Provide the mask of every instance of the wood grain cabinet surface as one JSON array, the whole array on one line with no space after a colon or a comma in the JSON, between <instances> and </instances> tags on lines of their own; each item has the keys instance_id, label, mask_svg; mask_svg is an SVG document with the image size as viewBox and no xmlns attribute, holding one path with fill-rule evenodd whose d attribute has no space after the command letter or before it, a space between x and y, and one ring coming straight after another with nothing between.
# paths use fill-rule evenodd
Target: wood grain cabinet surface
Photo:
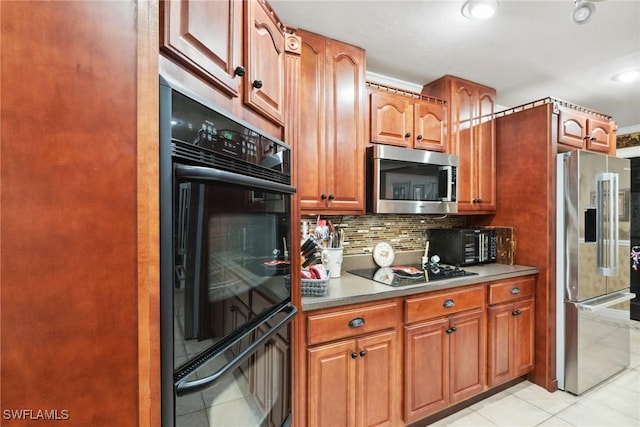
<instances>
[{"instance_id":1,"label":"wood grain cabinet surface","mask_svg":"<svg viewBox=\"0 0 640 427\"><path fill-rule=\"evenodd\" d=\"M197 74L229 96L238 97L241 77L245 70L243 62L241 41L243 2L238 0L208 2L189 0L166 0L160 3L161 10L160 37L161 50L168 54L173 60L180 63L190 71Z\"/></svg>"},{"instance_id":2,"label":"wood grain cabinet surface","mask_svg":"<svg viewBox=\"0 0 640 427\"><path fill-rule=\"evenodd\" d=\"M371 142L397 146L443 152L446 148L446 108L444 103L424 100L372 89L369 91L370 109L370 138Z\"/></svg>"},{"instance_id":3,"label":"wood grain cabinet surface","mask_svg":"<svg viewBox=\"0 0 640 427\"><path fill-rule=\"evenodd\" d=\"M428 296L424 298L410 298L405 301L405 309L408 314L415 308L424 308L441 299L444 309L451 308L452 314L442 316L442 311L432 315L431 319L424 320L414 323L409 323L411 319L419 319L408 315L404 329L404 406L404 423L412 423L442 410L455 403L462 401L482 392L486 389L486 327L484 295L484 287L475 287L471 289L456 291L452 296L450 292L440 292L438 296Z\"/></svg>"},{"instance_id":4,"label":"wood grain cabinet surface","mask_svg":"<svg viewBox=\"0 0 640 427\"><path fill-rule=\"evenodd\" d=\"M395 301L357 309L335 310L322 314L309 316L308 378L307 421L309 426L393 426L399 423L399 361L396 329L397 309Z\"/></svg>"},{"instance_id":5,"label":"wood grain cabinet surface","mask_svg":"<svg viewBox=\"0 0 640 427\"><path fill-rule=\"evenodd\" d=\"M458 213L471 214L486 214L495 212L496 208L496 137L494 116L496 105L496 93L495 89L452 76L447 75L424 86L423 94L446 100L448 108L448 152L459 156L458 181Z\"/></svg>"},{"instance_id":6,"label":"wood grain cabinet surface","mask_svg":"<svg viewBox=\"0 0 640 427\"><path fill-rule=\"evenodd\" d=\"M161 2L160 49L174 61L198 76L229 97L239 97L242 91L244 104L272 122L282 125L284 112L284 35L281 23L277 20L268 3L257 0L196 1L192 0L169 0Z\"/></svg>"},{"instance_id":7,"label":"wood grain cabinet surface","mask_svg":"<svg viewBox=\"0 0 640 427\"><path fill-rule=\"evenodd\" d=\"M296 34L301 37L301 54L299 88L300 121L299 125L300 135L295 149L298 163L298 191L301 209L304 213L363 214L365 209L365 187L364 164L366 104L365 85L365 50L315 34L300 30Z\"/></svg>"},{"instance_id":8,"label":"wood grain cabinet surface","mask_svg":"<svg viewBox=\"0 0 640 427\"><path fill-rule=\"evenodd\" d=\"M535 280L533 276L517 280L506 280L489 285L488 334L489 338L488 359L488 384L492 387L526 374L533 369L534 357L534 294Z\"/></svg>"},{"instance_id":9,"label":"wood grain cabinet surface","mask_svg":"<svg viewBox=\"0 0 640 427\"><path fill-rule=\"evenodd\" d=\"M614 126L610 121L590 115L589 113L565 107L560 107L558 114L558 143L561 148L564 147L570 149L585 149L590 151L601 152L607 154L615 154L615 137Z\"/></svg>"}]
</instances>

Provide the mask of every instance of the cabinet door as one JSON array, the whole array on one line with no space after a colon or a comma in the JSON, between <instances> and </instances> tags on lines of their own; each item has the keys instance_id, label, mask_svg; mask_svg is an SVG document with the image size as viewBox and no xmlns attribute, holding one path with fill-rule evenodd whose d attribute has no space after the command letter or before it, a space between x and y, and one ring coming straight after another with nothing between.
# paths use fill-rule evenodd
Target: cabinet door
<instances>
[{"instance_id":1,"label":"cabinet door","mask_svg":"<svg viewBox=\"0 0 640 427\"><path fill-rule=\"evenodd\" d=\"M405 326L404 331L405 352L404 357L404 389L405 399L404 419L405 423L411 423L443 409L449 405L449 337L446 331L449 327L448 317L409 326Z\"/></svg>"},{"instance_id":2,"label":"cabinet door","mask_svg":"<svg viewBox=\"0 0 640 427\"><path fill-rule=\"evenodd\" d=\"M486 364L485 333L484 310L479 310L451 316L450 321L450 330L454 330L449 334L450 342L450 387L451 403L462 401L485 390L486 386Z\"/></svg>"},{"instance_id":3,"label":"cabinet door","mask_svg":"<svg viewBox=\"0 0 640 427\"><path fill-rule=\"evenodd\" d=\"M356 348L355 340L348 340L312 348L308 350L309 369L308 378L308 426L313 427L334 426L338 427L342 426L347 427L355 425L355 413L353 409L355 402L355 378L358 355Z\"/></svg>"},{"instance_id":4,"label":"cabinet door","mask_svg":"<svg viewBox=\"0 0 640 427\"><path fill-rule=\"evenodd\" d=\"M414 148L444 152L446 141L446 107L443 105L421 101L416 101L414 107L414 129L413 142Z\"/></svg>"},{"instance_id":5,"label":"cabinet door","mask_svg":"<svg viewBox=\"0 0 640 427\"><path fill-rule=\"evenodd\" d=\"M301 39L301 52L299 86L300 100L300 120L298 145L294 147L295 157L299 165L297 190L302 210L319 211L326 209L326 201L320 198L327 186L325 176L326 157L325 136L325 60L326 41L323 37L309 33L299 32Z\"/></svg>"},{"instance_id":6,"label":"cabinet door","mask_svg":"<svg viewBox=\"0 0 640 427\"><path fill-rule=\"evenodd\" d=\"M520 301L489 307L489 357L488 368L489 386L492 387L526 374L532 370L534 353L534 325L533 298Z\"/></svg>"},{"instance_id":7,"label":"cabinet door","mask_svg":"<svg viewBox=\"0 0 640 427\"><path fill-rule=\"evenodd\" d=\"M474 140L475 147L474 160L475 165L473 178L474 184L474 198L471 202L475 211L492 212L496 210L496 181L495 183L496 172L495 120L493 120L493 115L495 111L495 95L492 91L488 91L484 88L480 86L478 94L478 113L476 117L476 122Z\"/></svg>"},{"instance_id":8,"label":"cabinet door","mask_svg":"<svg viewBox=\"0 0 640 427\"><path fill-rule=\"evenodd\" d=\"M397 422L397 409L395 405L399 405L397 382L398 369L396 339L396 331L394 330L358 339L357 346L359 358L357 366L356 407L357 420L356 425L366 427L374 426L393 425Z\"/></svg>"},{"instance_id":9,"label":"cabinet door","mask_svg":"<svg viewBox=\"0 0 640 427\"><path fill-rule=\"evenodd\" d=\"M413 130L414 109L411 98L376 92L370 93L370 135L371 141L384 144L400 146L410 148L412 140L417 136L412 134Z\"/></svg>"},{"instance_id":10,"label":"cabinet door","mask_svg":"<svg viewBox=\"0 0 640 427\"><path fill-rule=\"evenodd\" d=\"M514 358L512 340L513 333L512 310L512 304L502 304L497 306L493 306L489 308L488 333L489 331L488 368L488 376L489 386L492 387L507 381L512 378L513 364Z\"/></svg>"},{"instance_id":11,"label":"cabinet door","mask_svg":"<svg viewBox=\"0 0 640 427\"><path fill-rule=\"evenodd\" d=\"M244 86L245 102L250 107L279 124L283 124L284 92L284 34L261 1L256 0L246 1L246 32L245 36L246 48L247 79Z\"/></svg>"},{"instance_id":12,"label":"cabinet door","mask_svg":"<svg viewBox=\"0 0 640 427\"><path fill-rule=\"evenodd\" d=\"M587 121L585 116L581 113L564 108L560 108L559 112L558 143L566 145L570 147L581 149L584 148L585 137L587 136Z\"/></svg>"},{"instance_id":13,"label":"cabinet door","mask_svg":"<svg viewBox=\"0 0 640 427\"><path fill-rule=\"evenodd\" d=\"M587 134L588 136L586 146L587 150L605 153L606 154L610 153L613 154L612 145L615 149L615 141L612 143L614 133L611 128L611 124L605 120L594 118L589 118L587 125Z\"/></svg>"},{"instance_id":14,"label":"cabinet door","mask_svg":"<svg viewBox=\"0 0 640 427\"><path fill-rule=\"evenodd\" d=\"M241 66L241 50L242 0L226 0L212 2L188 0L168 0L160 3L163 19L161 27L161 51L199 75L228 95L234 97L238 96L239 79L235 74L235 68Z\"/></svg>"},{"instance_id":15,"label":"cabinet door","mask_svg":"<svg viewBox=\"0 0 640 427\"><path fill-rule=\"evenodd\" d=\"M458 190L458 211L472 210L475 197L474 190L474 177L476 173L474 160L475 154L472 131L473 124L472 120L475 107L475 101L473 88L469 84L462 82L454 82L452 85L452 92L450 109L452 114L450 118L451 122L450 144L449 147L451 154L458 155L459 159L458 176L457 186Z\"/></svg>"},{"instance_id":16,"label":"cabinet door","mask_svg":"<svg viewBox=\"0 0 640 427\"><path fill-rule=\"evenodd\" d=\"M534 357L534 299L529 299L513 305L515 305L515 309L512 313L514 324L513 330L514 332L514 378L528 373L533 369Z\"/></svg>"},{"instance_id":17,"label":"cabinet door","mask_svg":"<svg viewBox=\"0 0 640 427\"><path fill-rule=\"evenodd\" d=\"M329 209L335 212L343 212L364 213L364 207L365 121L366 116L365 105L365 54L363 50L340 42L328 40L326 52L327 56L326 83L325 89L326 109L325 125L326 129L326 145L325 158L320 159L327 175L325 195Z\"/></svg>"}]
</instances>

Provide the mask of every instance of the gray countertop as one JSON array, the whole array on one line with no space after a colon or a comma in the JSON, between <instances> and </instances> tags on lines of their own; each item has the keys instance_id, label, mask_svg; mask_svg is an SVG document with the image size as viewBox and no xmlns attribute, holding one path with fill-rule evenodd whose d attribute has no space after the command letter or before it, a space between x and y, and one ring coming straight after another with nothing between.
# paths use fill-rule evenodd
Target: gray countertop
<instances>
[{"instance_id":1,"label":"gray countertop","mask_svg":"<svg viewBox=\"0 0 640 427\"><path fill-rule=\"evenodd\" d=\"M463 267L465 270L476 273L478 275L466 276L427 283L397 287L389 286L343 271L340 277L330 279L327 295L320 297L302 297L301 308L304 311L335 307L357 303L367 302L457 287L538 273L539 269L535 267L516 265L494 264Z\"/></svg>"}]
</instances>

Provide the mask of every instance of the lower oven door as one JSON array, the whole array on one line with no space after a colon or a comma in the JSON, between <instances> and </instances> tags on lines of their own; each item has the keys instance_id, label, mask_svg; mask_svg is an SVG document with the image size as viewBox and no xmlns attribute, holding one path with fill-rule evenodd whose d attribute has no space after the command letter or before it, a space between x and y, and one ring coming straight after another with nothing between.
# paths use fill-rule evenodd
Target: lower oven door
<instances>
[{"instance_id":1,"label":"lower oven door","mask_svg":"<svg viewBox=\"0 0 640 427\"><path fill-rule=\"evenodd\" d=\"M290 424L291 391L290 322L298 310L288 301L264 312L236 333L227 337L199 354L176 370L174 377L175 385L175 425L181 427L194 426L284 426ZM182 345L176 341L176 346Z\"/></svg>"}]
</instances>

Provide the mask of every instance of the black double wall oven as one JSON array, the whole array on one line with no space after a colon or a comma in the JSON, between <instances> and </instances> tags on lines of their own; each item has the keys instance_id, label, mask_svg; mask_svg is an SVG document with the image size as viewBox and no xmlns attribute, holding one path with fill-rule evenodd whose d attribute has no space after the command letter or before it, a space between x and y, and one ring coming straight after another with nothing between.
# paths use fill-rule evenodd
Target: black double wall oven
<instances>
[{"instance_id":1,"label":"black double wall oven","mask_svg":"<svg viewBox=\"0 0 640 427\"><path fill-rule=\"evenodd\" d=\"M290 423L291 391L290 323L296 312L286 278L290 271L289 250L291 223L291 195L296 191L291 185L289 146L160 76L160 108L161 360L162 426L282 426Z\"/></svg>"}]
</instances>

